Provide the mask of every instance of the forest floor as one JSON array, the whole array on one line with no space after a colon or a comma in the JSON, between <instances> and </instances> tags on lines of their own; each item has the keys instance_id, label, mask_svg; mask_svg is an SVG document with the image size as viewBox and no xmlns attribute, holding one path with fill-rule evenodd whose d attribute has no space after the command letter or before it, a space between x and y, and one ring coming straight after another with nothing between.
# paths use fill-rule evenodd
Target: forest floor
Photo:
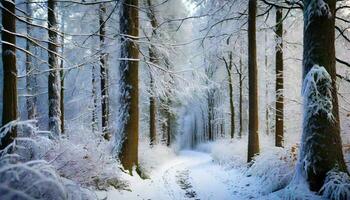
<instances>
[{"instance_id":1,"label":"forest floor","mask_svg":"<svg viewBox=\"0 0 350 200\"><path fill-rule=\"evenodd\" d=\"M253 180L254 176L248 179L244 176L240 170L230 168L226 169L222 166L214 162L210 154L196 151L180 151L176 157L155 169L149 175L150 178L144 180L137 176L131 176L124 174L124 179L128 180L130 187L130 191L126 190L114 190L98 192L99 199L122 199L127 200L150 199L172 200L193 199L207 200L218 199L222 200L243 199L253 199L257 197L256 188L259 188L258 181Z\"/></svg>"}]
</instances>

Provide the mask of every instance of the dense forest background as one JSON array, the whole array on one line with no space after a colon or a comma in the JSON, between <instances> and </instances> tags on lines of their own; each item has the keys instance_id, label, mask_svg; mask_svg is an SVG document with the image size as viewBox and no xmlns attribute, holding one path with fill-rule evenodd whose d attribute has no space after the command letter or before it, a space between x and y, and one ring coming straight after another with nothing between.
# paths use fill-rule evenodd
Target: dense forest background
<instances>
[{"instance_id":1,"label":"dense forest background","mask_svg":"<svg viewBox=\"0 0 350 200\"><path fill-rule=\"evenodd\" d=\"M350 0L216 0L49 0L45 1L23 0L1 0L1 32L0 109L2 125L0 132L0 199L113 199L117 198L126 199L158 198L165 199L321 199L350 199L349 163L350 157L350 76L350 31ZM225 196L216 196L222 189L194 183L197 177L206 175L204 171L197 172L203 167L222 180L230 192ZM164 176L173 177L175 181L164 179ZM167 187L172 188L172 192L162 190ZM200 178L199 182L211 182Z\"/></svg>"}]
</instances>

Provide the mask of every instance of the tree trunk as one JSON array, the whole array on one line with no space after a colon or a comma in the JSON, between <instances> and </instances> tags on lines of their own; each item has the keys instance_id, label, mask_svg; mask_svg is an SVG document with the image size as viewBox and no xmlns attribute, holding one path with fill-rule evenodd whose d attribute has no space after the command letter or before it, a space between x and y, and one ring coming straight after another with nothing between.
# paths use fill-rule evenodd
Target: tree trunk
<instances>
[{"instance_id":1,"label":"tree trunk","mask_svg":"<svg viewBox=\"0 0 350 200\"><path fill-rule=\"evenodd\" d=\"M266 85L265 92L265 99L266 103L265 116L265 121L266 135L269 135L270 133L270 124L269 113L270 109L269 100L269 72L268 61L267 48L268 50L267 41L267 30L265 30L265 65L265 71L266 69L265 76Z\"/></svg>"},{"instance_id":2,"label":"tree trunk","mask_svg":"<svg viewBox=\"0 0 350 200\"><path fill-rule=\"evenodd\" d=\"M258 102L257 73L256 40L256 8L257 4L256 0L249 0L248 19L248 53L249 59L248 57L249 73L249 120L248 153L248 163L252 160L255 155L259 153L259 147L258 124Z\"/></svg>"},{"instance_id":3,"label":"tree trunk","mask_svg":"<svg viewBox=\"0 0 350 200\"><path fill-rule=\"evenodd\" d=\"M37 115L37 105L36 90L37 84L36 75L32 74L35 72L35 68L33 64L33 60L31 55L27 53L26 56L26 83L27 95L28 95L26 99L27 113L27 118L30 120L35 119ZM32 23L33 12L31 6L31 0L28 0L26 6L26 11L28 16L26 20L28 23ZM31 52L33 52L33 44L30 40L26 40L26 51ZM32 35L32 27L28 24L26 24L27 35L30 36Z\"/></svg>"},{"instance_id":4,"label":"tree trunk","mask_svg":"<svg viewBox=\"0 0 350 200\"><path fill-rule=\"evenodd\" d=\"M233 86L232 73L233 59L232 52L230 52L229 55L229 63L225 63L226 65L226 69L228 74L229 92L230 111L231 115L230 117L231 125L230 134L231 138L234 138L235 126L235 114L234 107L233 90Z\"/></svg>"},{"instance_id":5,"label":"tree trunk","mask_svg":"<svg viewBox=\"0 0 350 200\"><path fill-rule=\"evenodd\" d=\"M108 70L107 57L107 53L104 52L105 44L105 36L106 32L105 27L105 23L106 7L103 3L99 5L99 23L100 27L99 31L100 37L99 35L100 43L100 70L101 92L101 96L102 118L102 132L103 136L106 140L110 140L109 123L109 102L108 81Z\"/></svg>"},{"instance_id":6,"label":"tree trunk","mask_svg":"<svg viewBox=\"0 0 350 200\"><path fill-rule=\"evenodd\" d=\"M276 64L276 107L275 126L275 146L279 147L283 147L284 139L284 108L283 81L284 81L283 76L283 23L282 19L283 21L282 15L283 13L281 8L276 8L276 28L275 32L277 37L276 52L276 60L275 58Z\"/></svg>"},{"instance_id":7,"label":"tree trunk","mask_svg":"<svg viewBox=\"0 0 350 200\"><path fill-rule=\"evenodd\" d=\"M65 110L64 101L65 94L64 96L65 87L64 80L65 76L64 71L64 61L65 60L61 59L60 68L60 79L61 85L60 96L61 100L60 101L61 119L61 130L63 134L65 131L65 122L64 117L65 119L65 115L64 108ZM65 18L64 11L63 12L61 18L62 28L61 26L62 31L61 40L61 54L63 57L64 53L64 36L64 16Z\"/></svg>"},{"instance_id":8,"label":"tree trunk","mask_svg":"<svg viewBox=\"0 0 350 200\"><path fill-rule=\"evenodd\" d=\"M328 172L332 170L338 170L344 172L348 172L344 161L342 149L342 143L340 135L339 114L336 81L335 50L335 12L336 0L324 0L325 6L320 8L321 5L312 0L304 0L304 44L303 67L303 78L307 77L315 79L321 78L315 84L309 80L304 80L304 113L303 131L298 168L307 181L312 191L319 191L323 184ZM315 86L320 95L316 102L323 101L327 101L330 105L324 109L316 110L311 107L315 103L311 96L305 92L306 87L309 83ZM310 76L313 70L318 68L316 66L324 67L330 76L330 78ZM329 88L331 91L327 92Z\"/></svg>"},{"instance_id":9,"label":"tree trunk","mask_svg":"<svg viewBox=\"0 0 350 200\"><path fill-rule=\"evenodd\" d=\"M93 101L92 116L92 130L93 132L97 132L98 130L98 123L97 110L98 104L97 106L98 101L97 96L97 85L96 76L95 65L92 65L92 97Z\"/></svg>"},{"instance_id":10,"label":"tree trunk","mask_svg":"<svg viewBox=\"0 0 350 200\"><path fill-rule=\"evenodd\" d=\"M239 76L239 116L240 114L239 119L239 127L240 125L239 134L239 138L243 137L242 136L243 128L243 116L242 109L243 99L242 101L243 95L243 81L242 72L243 74L242 67L242 61L240 57L239 65L240 69Z\"/></svg>"},{"instance_id":11,"label":"tree trunk","mask_svg":"<svg viewBox=\"0 0 350 200\"><path fill-rule=\"evenodd\" d=\"M61 120L60 99L60 89L61 85L59 72L58 68L57 47L58 42L57 31L58 30L56 18L56 4L55 0L48 0L48 26L49 30L48 33L49 38L48 49L49 49L48 54L48 62L50 70L48 80L48 90L49 112L49 130L57 137L61 132Z\"/></svg>"},{"instance_id":12,"label":"tree trunk","mask_svg":"<svg viewBox=\"0 0 350 200\"><path fill-rule=\"evenodd\" d=\"M167 118L167 144L168 148L170 146L172 141L171 134L171 122L172 124L171 117L171 113L169 109L168 108L166 116Z\"/></svg>"},{"instance_id":13,"label":"tree trunk","mask_svg":"<svg viewBox=\"0 0 350 200\"><path fill-rule=\"evenodd\" d=\"M212 109L211 99L209 98L212 98L208 96L208 139L209 141L213 141L213 134L212 119L213 121L212 116L212 111L213 107Z\"/></svg>"},{"instance_id":14,"label":"tree trunk","mask_svg":"<svg viewBox=\"0 0 350 200\"><path fill-rule=\"evenodd\" d=\"M12 34L4 31L3 30L1 34L3 43L2 44L2 50L3 72L3 104L2 123L2 127L12 121L17 120L18 115L17 114L17 79L16 56L16 48L12 45L16 45L16 37ZM15 16L10 13L15 13L15 1L1 1L2 7L2 28L10 32L15 33L16 31L16 21ZM16 138L17 134L16 128L11 129L1 140L0 148L1 150L7 147Z\"/></svg>"},{"instance_id":15,"label":"tree trunk","mask_svg":"<svg viewBox=\"0 0 350 200\"><path fill-rule=\"evenodd\" d=\"M154 82L154 78L152 73L150 70L150 100L149 98L150 105L149 110L150 108L150 145L154 145L156 142L156 137L157 133L156 128L156 121L157 123L156 116L156 108L157 110L156 103L155 93ZM156 18L154 8L151 2L151 0L147 0L147 4L149 11L150 12L147 12L148 17L150 20L152 28L152 37L156 37L156 30L158 27L158 22ZM159 59L158 58L156 52L155 46L154 45L150 45L149 50L149 58L151 63L158 64Z\"/></svg>"},{"instance_id":16,"label":"tree trunk","mask_svg":"<svg viewBox=\"0 0 350 200\"><path fill-rule=\"evenodd\" d=\"M121 37L121 59L120 66L122 90L121 103L125 106L124 115L124 122L123 131L124 135L123 142L119 157L124 169L132 171L133 167L138 165L138 147L139 117L139 112L138 108L139 104L138 71L139 65L138 59L139 55L138 47L136 38L139 36L139 23L138 4L138 0L123 0L121 5L120 18L120 33L126 35ZM129 36L133 38L126 38Z\"/></svg>"},{"instance_id":17,"label":"tree trunk","mask_svg":"<svg viewBox=\"0 0 350 200\"><path fill-rule=\"evenodd\" d=\"M150 122L149 120L150 126L150 145L153 146L156 142L156 101L154 91L153 75L150 72L150 88L151 92L149 102L150 100L150 108L149 106L150 111L149 116L150 114Z\"/></svg>"}]
</instances>

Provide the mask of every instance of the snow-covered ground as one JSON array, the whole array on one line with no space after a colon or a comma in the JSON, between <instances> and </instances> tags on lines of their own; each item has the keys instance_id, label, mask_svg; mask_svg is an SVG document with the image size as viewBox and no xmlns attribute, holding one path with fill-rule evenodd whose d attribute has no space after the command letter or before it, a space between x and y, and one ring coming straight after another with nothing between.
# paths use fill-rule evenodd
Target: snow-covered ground
<instances>
[{"instance_id":1,"label":"snow-covered ground","mask_svg":"<svg viewBox=\"0 0 350 200\"><path fill-rule=\"evenodd\" d=\"M132 200L143 199L163 199L168 200L196 199L207 200L218 199L222 200L243 199L249 199L253 198L251 190L244 188L260 188L259 181L253 181L251 177L248 182L242 182L243 173L240 170L231 168L227 169L213 161L212 156L208 153L187 150L179 152L178 156L152 171L150 175L150 179L143 180L138 176L130 176L124 173L123 178L129 181L130 185L130 191L126 191L112 190L104 192L98 192L99 198Z\"/></svg>"}]
</instances>

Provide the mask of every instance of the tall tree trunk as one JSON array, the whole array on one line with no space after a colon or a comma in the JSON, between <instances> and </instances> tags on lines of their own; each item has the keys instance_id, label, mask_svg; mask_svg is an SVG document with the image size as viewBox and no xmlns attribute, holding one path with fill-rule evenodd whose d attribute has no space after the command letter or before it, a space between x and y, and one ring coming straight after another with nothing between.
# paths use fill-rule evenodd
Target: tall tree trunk
<instances>
[{"instance_id":1,"label":"tall tree trunk","mask_svg":"<svg viewBox=\"0 0 350 200\"><path fill-rule=\"evenodd\" d=\"M166 114L167 122L167 143L166 143L168 147L170 146L172 141L171 134L171 122L172 124L171 113L169 109L170 109L169 106Z\"/></svg>"},{"instance_id":2,"label":"tall tree trunk","mask_svg":"<svg viewBox=\"0 0 350 200\"><path fill-rule=\"evenodd\" d=\"M248 153L248 162L250 162L255 155L259 153L259 147L258 124L258 98L257 77L257 73L256 40L256 8L257 4L256 0L249 0L248 19L248 53L249 59L248 57L249 73L249 120Z\"/></svg>"},{"instance_id":3,"label":"tall tree trunk","mask_svg":"<svg viewBox=\"0 0 350 200\"><path fill-rule=\"evenodd\" d=\"M49 48L48 55L48 62L50 70L48 80L48 90L49 112L49 130L57 137L61 132L61 125L60 94L60 89L61 85L59 72L58 67L57 46L58 42L57 31L58 30L56 18L56 0L48 0L48 26L49 30L48 33L49 39L48 50Z\"/></svg>"},{"instance_id":4,"label":"tall tree trunk","mask_svg":"<svg viewBox=\"0 0 350 200\"><path fill-rule=\"evenodd\" d=\"M212 109L211 98L212 97L208 96L208 139L209 141L213 141L213 133L212 120L213 122L212 113Z\"/></svg>"},{"instance_id":5,"label":"tall tree trunk","mask_svg":"<svg viewBox=\"0 0 350 200\"><path fill-rule=\"evenodd\" d=\"M97 106L98 101L97 94L97 88L96 73L95 69L96 71L95 65L92 65L92 97L93 101L92 116L92 130L93 132L97 132L98 130L98 123L97 110L98 104Z\"/></svg>"},{"instance_id":6,"label":"tall tree trunk","mask_svg":"<svg viewBox=\"0 0 350 200\"><path fill-rule=\"evenodd\" d=\"M6 1L2 0L1 3L3 7L2 10L2 26L4 30L1 34L3 43L2 44L2 50L3 72L3 101L2 126L3 126L12 121L17 120L18 115L17 112L17 79L16 56L16 49L14 45L16 45L16 38L14 34L11 34L16 32L16 17L11 13L15 13L15 1ZM0 148L1 150L7 147L16 138L17 134L16 128L11 129L1 140Z\"/></svg>"},{"instance_id":7,"label":"tall tree trunk","mask_svg":"<svg viewBox=\"0 0 350 200\"><path fill-rule=\"evenodd\" d=\"M109 102L108 81L108 70L107 57L107 53L104 52L105 44L105 33L106 35L105 25L106 5L103 3L99 5L99 24L100 26L99 31L100 37L99 35L100 43L100 73L101 89L101 93L102 121L102 130L103 136L106 140L110 140L109 123Z\"/></svg>"},{"instance_id":8,"label":"tall tree trunk","mask_svg":"<svg viewBox=\"0 0 350 200\"><path fill-rule=\"evenodd\" d=\"M276 8L276 28L275 32L277 37L276 52L276 60L275 58L276 64L276 103L275 108L276 106L275 113L276 111L275 122L275 146L279 147L283 147L284 139L284 102L283 87L284 89L283 83L284 79L283 78L283 27L283 21L282 15L283 13L281 8Z\"/></svg>"},{"instance_id":9,"label":"tall tree trunk","mask_svg":"<svg viewBox=\"0 0 350 200\"><path fill-rule=\"evenodd\" d=\"M232 75L233 59L232 52L230 52L229 55L229 64L228 62L227 64L225 60L226 70L228 74L229 93L230 111L231 115L230 116L231 125L230 134L231 138L234 138L235 128L235 111L234 107L233 90L233 84Z\"/></svg>"},{"instance_id":10,"label":"tall tree trunk","mask_svg":"<svg viewBox=\"0 0 350 200\"><path fill-rule=\"evenodd\" d=\"M156 137L157 133L156 128L156 121L157 123L156 116L156 108L157 110L156 103L155 93L154 82L154 78L152 73L150 70L150 100L149 98L150 105L149 110L150 108L150 145L154 145L156 141ZM156 30L158 27L158 22L156 18L154 8L151 2L151 0L147 0L147 5L149 10L147 13L148 17L150 20L152 28L152 37L156 37ZM158 64L159 60L157 56L155 47L154 45L150 45L149 50L150 63Z\"/></svg>"},{"instance_id":11,"label":"tall tree trunk","mask_svg":"<svg viewBox=\"0 0 350 200\"><path fill-rule=\"evenodd\" d=\"M265 99L266 103L265 116L265 127L266 135L269 135L270 133L270 124L269 113L270 109L269 100L269 72L268 61L267 48L268 50L267 41L267 30L265 30L265 60L264 58L265 64L265 71L266 69L265 76L265 82L266 80L265 87L266 85L265 92Z\"/></svg>"},{"instance_id":12,"label":"tall tree trunk","mask_svg":"<svg viewBox=\"0 0 350 200\"><path fill-rule=\"evenodd\" d=\"M150 144L151 146L155 144L156 142L156 101L154 91L154 83L153 76L150 72L150 92L151 90L150 96L150 100L149 98L150 104L150 108L149 106L150 111L149 116L150 114L150 122L149 120L150 126Z\"/></svg>"},{"instance_id":13,"label":"tall tree trunk","mask_svg":"<svg viewBox=\"0 0 350 200\"><path fill-rule=\"evenodd\" d=\"M304 0L304 44L303 67L303 77L310 78L304 81L304 114L303 131L298 168L309 184L311 191L319 191L323 184L328 172L332 170L338 170L344 172L348 172L343 158L342 145L340 134L339 113L336 83L335 48L335 12L336 0L324 0L324 5L319 4L315 1L311 0ZM314 89L316 89L320 97L316 100L312 98L316 98L305 92L309 84L312 84ZM314 110L312 106L320 101L328 101L332 102L324 109ZM324 67L330 76L328 79L325 75L318 74L321 68L316 66ZM309 79L319 79L313 82Z\"/></svg>"},{"instance_id":14,"label":"tall tree trunk","mask_svg":"<svg viewBox=\"0 0 350 200\"><path fill-rule=\"evenodd\" d=\"M27 53L26 56L26 83L27 95L28 95L26 99L27 113L27 117L29 120L34 119L36 118L37 112L37 103L36 92L37 82L36 77L33 73L35 72L35 68L33 64L33 60L31 55ZM27 35L30 37L32 34L32 27L28 24L32 23L33 12L31 6L31 0L27 0L26 9L27 15L27 19L25 20L29 23L27 24L26 25ZM30 40L26 40L26 51L31 52L33 52L33 44Z\"/></svg>"},{"instance_id":15,"label":"tall tree trunk","mask_svg":"<svg viewBox=\"0 0 350 200\"><path fill-rule=\"evenodd\" d=\"M63 134L65 131L65 122L64 117L65 119L65 115L64 108L65 110L64 100L65 94L64 96L65 86L64 81L65 77L64 70L64 61L65 60L61 59L60 68L60 80L61 84L60 97L61 100L60 101L61 119L61 130ZM65 29L64 18L65 17L64 10L61 17L62 28L61 26L62 31L61 40L61 54L63 57L64 53L64 44L65 38L64 33Z\"/></svg>"},{"instance_id":16,"label":"tall tree trunk","mask_svg":"<svg viewBox=\"0 0 350 200\"><path fill-rule=\"evenodd\" d=\"M240 114L239 119L239 125L240 127L238 135L240 139L242 137L243 127L243 113L242 109L243 99L242 101L243 97L243 79L242 72L243 74L242 67L242 60L240 57L239 64L239 68L240 66L239 73L239 116Z\"/></svg>"},{"instance_id":17,"label":"tall tree trunk","mask_svg":"<svg viewBox=\"0 0 350 200\"><path fill-rule=\"evenodd\" d=\"M121 102L125 109L123 112L124 114L124 122L123 131L124 135L123 142L119 157L124 169L129 170L131 173L133 166L138 166L138 143L139 121L139 112L138 108L139 104L138 72L139 64L138 60L139 54L137 42L137 38L139 35L139 23L138 4L138 0L123 0L121 5L120 20L120 30L121 34L124 34L121 39L121 61L120 66L122 89L122 97Z\"/></svg>"}]
</instances>

